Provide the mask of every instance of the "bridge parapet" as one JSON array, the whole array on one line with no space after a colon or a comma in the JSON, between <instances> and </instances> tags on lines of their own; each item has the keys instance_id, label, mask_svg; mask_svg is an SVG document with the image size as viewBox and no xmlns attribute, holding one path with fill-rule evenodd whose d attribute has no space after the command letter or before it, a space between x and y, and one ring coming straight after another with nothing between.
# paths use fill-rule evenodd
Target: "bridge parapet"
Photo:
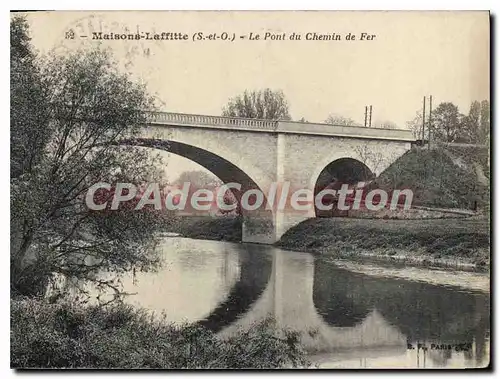
<instances>
[{"instance_id":1,"label":"bridge parapet","mask_svg":"<svg viewBox=\"0 0 500 379\"><path fill-rule=\"evenodd\" d=\"M324 124L295 122L289 121L278 121L257 119L191 114L164 112L150 112L148 123L155 125L196 127L201 128L227 129L240 130L270 133L289 134L300 134L333 137L341 137L411 142L416 141L411 131L407 129L388 129L372 128L356 126L347 126Z\"/></svg>"},{"instance_id":2,"label":"bridge parapet","mask_svg":"<svg viewBox=\"0 0 500 379\"><path fill-rule=\"evenodd\" d=\"M231 117L217 116L190 114L163 112L151 112L149 115L151 123L158 124L177 124L196 125L221 126L240 127L246 129L251 129L273 131L277 129L278 121L255 119L251 119Z\"/></svg>"}]
</instances>

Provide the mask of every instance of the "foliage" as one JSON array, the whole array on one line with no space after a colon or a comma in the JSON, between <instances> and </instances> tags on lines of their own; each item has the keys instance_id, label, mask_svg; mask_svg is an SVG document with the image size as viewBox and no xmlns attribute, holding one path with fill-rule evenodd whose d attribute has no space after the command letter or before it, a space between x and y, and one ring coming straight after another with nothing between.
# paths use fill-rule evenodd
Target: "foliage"
<instances>
[{"instance_id":1,"label":"foliage","mask_svg":"<svg viewBox=\"0 0 500 379\"><path fill-rule=\"evenodd\" d=\"M44 106L35 106L45 101L45 95L38 68L35 61L36 57L31 49L27 23L24 18L16 17L11 21L11 45L10 50L11 60L10 65L11 105L10 110L11 120L11 176L16 177L21 175L23 171L37 165L40 160L40 155L32 152L42 150L50 135L47 127L32 127L48 117L48 111Z\"/></svg>"},{"instance_id":2,"label":"foliage","mask_svg":"<svg viewBox=\"0 0 500 379\"><path fill-rule=\"evenodd\" d=\"M159 263L155 250L155 231L161 228L162 220L150 212L115 212L107 213L91 211L83 204L87 188L98 182L129 182L138 184L152 180L161 181L160 173L156 168L160 158L141 148L117 145L122 138L135 138L146 119L146 111L153 108L153 101L144 87L133 83L128 76L119 72L109 53L101 50L80 51L64 56L50 56L43 59L36 57L29 45L26 21L16 17L11 22L11 279L11 294L38 295L43 294L49 281L57 274L70 278L94 281L103 286L113 286L113 280L101 283L96 275L103 270L118 273L132 269L145 270L153 268Z\"/></svg>"},{"instance_id":3,"label":"foliage","mask_svg":"<svg viewBox=\"0 0 500 379\"><path fill-rule=\"evenodd\" d=\"M360 161L365 165L371 169L374 173L379 172L379 168L381 168L387 158L381 152L366 145L360 145L362 146L357 146L354 150L358 156Z\"/></svg>"},{"instance_id":4,"label":"foliage","mask_svg":"<svg viewBox=\"0 0 500 379\"><path fill-rule=\"evenodd\" d=\"M491 114L490 105L489 101L483 100L480 104L481 109L480 110L480 125L479 132L477 138L477 143L481 144L485 144L490 145L490 118Z\"/></svg>"},{"instance_id":5,"label":"foliage","mask_svg":"<svg viewBox=\"0 0 500 379\"><path fill-rule=\"evenodd\" d=\"M398 129L398 125L394 122L389 120L386 120L382 121L378 121L373 124L373 127L377 128L388 129Z\"/></svg>"},{"instance_id":6,"label":"foliage","mask_svg":"<svg viewBox=\"0 0 500 379\"><path fill-rule=\"evenodd\" d=\"M203 171L195 170L190 171L185 171L180 174L173 184L176 185L182 186L184 182L191 183L192 187L196 188L200 188L207 189L214 188L222 185L222 181L210 173Z\"/></svg>"},{"instance_id":7,"label":"foliage","mask_svg":"<svg viewBox=\"0 0 500 379\"><path fill-rule=\"evenodd\" d=\"M300 346L298 333L287 330L278 330L272 320L267 320L235 335L224 339L198 325L177 325L168 323L162 318L155 318L143 310L135 310L130 306L118 303L111 307L75 307L68 303L51 304L31 299L25 299L17 301L11 301L11 366L17 368L121 368L125 369L146 368L176 369L183 368L264 368L303 367L308 365L304 352Z\"/></svg>"},{"instance_id":8,"label":"foliage","mask_svg":"<svg viewBox=\"0 0 500 379\"><path fill-rule=\"evenodd\" d=\"M449 102L438 104L440 105L432 112L432 134L435 139L445 142L455 142L461 139L462 135L461 130L461 120L463 116L460 114L457 106Z\"/></svg>"},{"instance_id":9,"label":"foliage","mask_svg":"<svg viewBox=\"0 0 500 379\"><path fill-rule=\"evenodd\" d=\"M415 139L423 139L422 136L422 111L417 111L414 118L413 119L406 122L406 124L407 128L411 130ZM429 138L428 137L428 132L427 123L424 132L425 139Z\"/></svg>"},{"instance_id":10,"label":"foliage","mask_svg":"<svg viewBox=\"0 0 500 379\"><path fill-rule=\"evenodd\" d=\"M456 161L456 153L445 148L431 150L423 149L413 149L399 158L375 180L372 185L388 191L407 188L413 190L413 205L447 208L458 208L473 209L477 206L482 207L488 206L489 200L488 187L480 184L471 164L464 161L461 168Z\"/></svg>"},{"instance_id":11,"label":"foliage","mask_svg":"<svg viewBox=\"0 0 500 379\"><path fill-rule=\"evenodd\" d=\"M226 217L216 217L190 216L179 216L172 220L171 224L167 228L168 231L178 233L185 237L194 239L217 240L235 242L241 242L242 228L242 221L241 217L235 217L230 215Z\"/></svg>"},{"instance_id":12,"label":"foliage","mask_svg":"<svg viewBox=\"0 0 500 379\"><path fill-rule=\"evenodd\" d=\"M444 102L439 104L437 108L432 111L431 118L427 113L426 116L424 134L424 139L429 140L429 123L431 123L431 142L460 143L466 143L488 145L490 140L490 105L488 100L480 101L473 101L470 106L469 113L465 115L461 113L456 105L450 102ZM422 112L418 111L413 119L407 122L407 126L413 133L416 138L422 139Z\"/></svg>"},{"instance_id":13,"label":"foliage","mask_svg":"<svg viewBox=\"0 0 500 379\"><path fill-rule=\"evenodd\" d=\"M344 116L336 115L333 114L328 116L328 117L325 121L325 123L334 125L345 126L356 126L357 124L355 121L350 118L342 117Z\"/></svg>"},{"instance_id":14,"label":"foliage","mask_svg":"<svg viewBox=\"0 0 500 379\"><path fill-rule=\"evenodd\" d=\"M272 120L291 120L291 117L289 113L289 106L283 91L266 88L266 89L258 91L246 91L241 95L231 98L226 106L223 108L222 115L229 117L237 117L263 119Z\"/></svg>"},{"instance_id":15,"label":"foliage","mask_svg":"<svg viewBox=\"0 0 500 379\"><path fill-rule=\"evenodd\" d=\"M204 189L212 191L214 198L217 196L219 188L223 185L222 181L211 173L204 171L195 170L191 171L185 171L180 174L173 184L181 188L186 183L190 183L190 197L197 189ZM224 194L223 199L225 205L231 205L236 204L236 209L232 211L220 209L217 211L221 214L230 214L235 213L240 214L241 212L240 205L236 197L229 188ZM196 213L196 210L191 210L195 213Z\"/></svg>"},{"instance_id":16,"label":"foliage","mask_svg":"<svg viewBox=\"0 0 500 379\"><path fill-rule=\"evenodd\" d=\"M469 114L462 119L464 132L462 137L465 141L476 144L489 144L490 116L490 108L489 103L486 99L481 102L477 101L473 101L470 107Z\"/></svg>"}]
</instances>

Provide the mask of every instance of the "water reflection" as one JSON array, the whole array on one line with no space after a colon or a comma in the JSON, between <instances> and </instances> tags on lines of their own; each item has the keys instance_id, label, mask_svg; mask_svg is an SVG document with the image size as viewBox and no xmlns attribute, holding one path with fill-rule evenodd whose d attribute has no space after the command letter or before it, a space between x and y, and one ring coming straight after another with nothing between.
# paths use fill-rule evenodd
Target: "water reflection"
<instances>
[{"instance_id":1,"label":"water reflection","mask_svg":"<svg viewBox=\"0 0 500 379\"><path fill-rule=\"evenodd\" d=\"M210 315L204 319L197 322L201 325L205 326L215 331L219 331L224 327L232 323L237 320L239 316L249 311L251 306L257 301L269 282L272 266L272 262L269 256L260 253L260 246L256 245L250 245L243 247L239 245L235 245L234 250L238 252L240 268L241 273L238 280L231 289L226 300L217 305L217 307L211 311Z\"/></svg>"},{"instance_id":2,"label":"water reflection","mask_svg":"<svg viewBox=\"0 0 500 379\"><path fill-rule=\"evenodd\" d=\"M362 322L374 308L374 304L370 296L365 295L371 290L365 287L370 285L370 281L365 281L363 275L348 272L344 270L340 270L331 264L316 260L314 267L314 276L313 299L316 310L322 316L326 323L332 326L343 327L352 327Z\"/></svg>"},{"instance_id":3,"label":"water reflection","mask_svg":"<svg viewBox=\"0 0 500 379\"><path fill-rule=\"evenodd\" d=\"M126 290L139 293L128 301L158 311L165 310L172 321L184 320L201 324L223 334L230 334L270 315L282 325L303 332L302 342L319 364L334 367L443 367L447 366L472 367L484 365L489 353L489 296L483 293L392 278L377 278L339 268L330 262L314 258L309 254L284 251L268 246L170 238L164 243L165 268L158 273L139 276L137 285L126 283Z\"/></svg>"},{"instance_id":4,"label":"water reflection","mask_svg":"<svg viewBox=\"0 0 500 379\"><path fill-rule=\"evenodd\" d=\"M363 316L376 309L390 325L394 326L406 336L407 347L417 353L418 363L424 364L424 359L430 359L439 366L445 366L455 353L463 356L468 366L480 365L486 353L485 349L489 338L490 313L488 296L479 292L467 291L417 282L387 278L376 278L337 268L332 263L316 260L315 265L314 292L315 307L328 324L341 326L358 323Z\"/></svg>"},{"instance_id":5,"label":"water reflection","mask_svg":"<svg viewBox=\"0 0 500 379\"><path fill-rule=\"evenodd\" d=\"M163 266L157 273L139 273L134 277L130 276L123 279L124 290L135 295L126 297L128 302L151 310L158 314L165 313L168 320L175 322L189 322L206 318L217 304L224 302L227 298L228 294L240 278L240 261L243 257L232 247L208 242L203 244L203 249L193 247L189 240L172 238L162 246L163 260Z\"/></svg>"}]
</instances>

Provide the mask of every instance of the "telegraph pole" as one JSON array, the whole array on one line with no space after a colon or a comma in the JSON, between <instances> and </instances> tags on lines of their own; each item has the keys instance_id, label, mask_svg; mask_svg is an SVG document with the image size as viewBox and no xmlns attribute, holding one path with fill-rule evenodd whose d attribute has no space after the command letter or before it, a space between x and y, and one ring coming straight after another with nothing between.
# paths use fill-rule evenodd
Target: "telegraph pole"
<instances>
[{"instance_id":1,"label":"telegraph pole","mask_svg":"<svg viewBox=\"0 0 500 379\"><path fill-rule=\"evenodd\" d=\"M369 127L371 127L372 117L372 105L370 105L369 108Z\"/></svg>"},{"instance_id":2,"label":"telegraph pole","mask_svg":"<svg viewBox=\"0 0 500 379\"><path fill-rule=\"evenodd\" d=\"M368 106L365 106L364 122L364 125L366 128L367 124L367 118L368 110Z\"/></svg>"},{"instance_id":3,"label":"telegraph pole","mask_svg":"<svg viewBox=\"0 0 500 379\"><path fill-rule=\"evenodd\" d=\"M424 95L423 100L423 104L422 121L422 146L426 145L425 144L425 112L426 102L426 98Z\"/></svg>"},{"instance_id":4,"label":"telegraph pole","mask_svg":"<svg viewBox=\"0 0 500 379\"><path fill-rule=\"evenodd\" d=\"M430 150L431 144L431 138L432 120L432 95L430 95L429 104L429 111L428 130L428 144Z\"/></svg>"}]
</instances>

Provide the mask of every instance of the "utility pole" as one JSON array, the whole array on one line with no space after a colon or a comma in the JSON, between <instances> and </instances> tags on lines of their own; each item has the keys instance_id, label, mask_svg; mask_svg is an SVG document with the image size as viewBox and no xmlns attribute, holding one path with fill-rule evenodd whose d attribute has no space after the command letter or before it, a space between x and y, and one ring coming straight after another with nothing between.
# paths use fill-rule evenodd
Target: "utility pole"
<instances>
[{"instance_id":1,"label":"utility pole","mask_svg":"<svg viewBox=\"0 0 500 379\"><path fill-rule=\"evenodd\" d=\"M369 108L370 111L369 116L369 127L371 127L372 117L372 105L370 105Z\"/></svg>"},{"instance_id":2,"label":"utility pole","mask_svg":"<svg viewBox=\"0 0 500 379\"><path fill-rule=\"evenodd\" d=\"M430 95L429 104L429 111L428 130L428 144L430 150L431 144L431 138L432 120L432 95Z\"/></svg>"},{"instance_id":3,"label":"utility pole","mask_svg":"<svg viewBox=\"0 0 500 379\"><path fill-rule=\"evenodd\" d=\"M368 110L368 106L365 106L364 122L364 125L366 128L367 124L367 118Z\"/></svg>"},{"instance_id":4,"label":"utility pole","mask_svg":"<svg viewBox=\"0 0 500 379\"><path fill-rule=\"evenodd\" d=\"M426 102L426 98L424 95L423 100L423 104L422 121L422 146L426 145L425 144L425 112Z\"/></svg>"}]
</instances>

